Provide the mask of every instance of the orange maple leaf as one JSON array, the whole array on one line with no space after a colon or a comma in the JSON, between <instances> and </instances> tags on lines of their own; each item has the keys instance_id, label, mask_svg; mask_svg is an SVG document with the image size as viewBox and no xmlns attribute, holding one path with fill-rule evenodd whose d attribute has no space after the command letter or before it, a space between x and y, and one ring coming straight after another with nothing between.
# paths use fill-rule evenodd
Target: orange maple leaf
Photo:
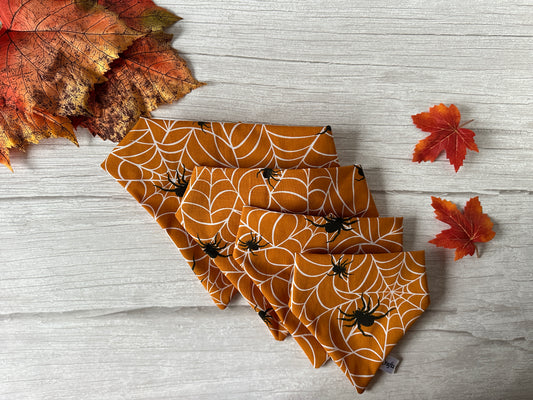
<instances>
[{"instance_id":1,"label":"orange maple leaf","mask_svg":"<svg viewBox=\"0 0 533 400\"><path fill-rule=\"evenodd\" d=\"M0 111L0 163L10 167L8 151L12 146L23 150L26 143L35 143L44 137L63 136L75 141L72 125L63 116L91 114L88 105L89 94L95 84L105 80L104 74L109 68L109 64L137 38L143 35L125 26L116 14L96 5L94 1L72 0L43 1L39 0L4 0L0 9L0 60ZM18 122L13 119L15 115L21 118Z\"/></svg>"},{"instance_id":2,"label":"orange maple leaf","mask_svg":"<svg viewBox=\"0 0 533 400\"><path fill-rule=\"evenodd\" d=\"M13 108L0 106L0 164L5 164L12 172L9 156L9 148L16 147L23 150L27 143L38 143L42 138L57 137L62 137L70 140L77 145L77 140L73 132L73 128L69 120L65 117L51 115L45 111L34 108L32 112L19 111Z\"/></svg>"},{"instance_id":3,"label":"orange maple leaf","mask_svg":"<svg viewBox=\"0 0 533 400\"><path fill-rule=\"evenodd\" d=\"M151 112L160 105L178 100L192 90L204 84L194 79L185 62L170 45L172 36L161 31L181 19L171 12L158 6L151 0L127 0L118 2L113 0L99 0L99 4L103 5L115 12L123 19L129 27L148 35L138 39L112 64L111 68L106 74L106 82L95 86L90 102L94 115L80 118L72 118L73 124L88 128L93 135L114 141L120 141L136 123L141 116L149 117Z\"/></svg>"},{"instance_id":4,"label":"orange maple leaf","mask_svg":"<svg viewBox=\"0 0 533 400\"><path fill-rule=\"evenodd\" d=\"M98 0L98 3L110 10L118 14L121 19L131 28L144 33L160 31L182 19L166 9L158 6L151 0Z\"/></svg>"},{"instance_id":5,"label":"orange maple leaf","mask_svg":"<svg viewBox=\"0 0 533 400\"><path fill-rule=\"evenodd\" d=\"M193 78L186 64L170 46L170 36L161 31L181 19L175 14L158 6L151 0L26 0L5 0L0 10L0 59L3 63L0 67L0 163L10 167L9 148L23 149L27 143L36 143L44 137L66 137L76 142L72 124L82 124L104 139L121 140L141 115L146 116L159 105L177 100L195 88L204 85Z\"/></svg>"},{"instance_id":6,"label":"orange maple leaf","mask_svg":"<svg viewBox=\"0 0 533 400\"><path fill-rule=\"evenodd\" d=\"M88 95L94 84L105 81L104 74L109 68L109 64L136 39L142 35L129 28L119 20L117 15L98 5L91 7L89 12L80 5L81 1L71 0L57 0L44 2L40 0L7 0L0 10L0 20L2 24L2 31L0 35L0 56L2 60L0 67L0 78L2 93L7 105L28 110L36 106L56 115L86 115L90 113L86 106Z\"/></svg>"},{"instance_id":7,"label":"orange maple leaf","mask_svg":"<svg viewBox=\"0 0 533 400\"><path fill-rule=\"evenodd\" d=\"M136 123L141 116L149 117L151 112L161 104L170 103L177 100L204 83L198 82L192 75L185 62L170 45L171 35L162 32L158 32L138 39L113 64L112 68L106 75L108 81L95 87L95 95L92 101L94 116L84 119L80 125L88 128L93 134L114 141L120 141Z\"/></svg>"},{"instance_id":8,"label":"orange maple leaf","mask_svg":"<svg viewBox=\"0 0 533 400\"><path fill-rule=\"evenodd\" d=\"M452 249L456 249L455 254L455 261L467 255L472 255L475 253L479 256L478 250L474 243L479 242L488 242L494 238L493 223L490 219L487 214L482 213L482 208L478 197L471 198L465 205L463 213L460 212L455 204L447 200L438 198L432 196L432 203L437 219L450 225L450 228L441 232L433 239L428 242L438 246Z\"/></svg>"},{"instance_id":9,"label":"orange maple leaf","mask_svg":"<svg viewBox=\"0 0 533 400\"><path fill-rule=\"evenodd\" d=\"M460 124L461 115L457 107L452 103L449 108L442 104L431 107L428 112L423 112L412 116L412 120L417 127L423 131L432 133L428 137L418 142L415 148L412 161L416 162L427 161L433 162L442 151L446 151L446 156L457 172L462 165L466 155L466 148L478 152L478 148L474 140L475 133L471 130L463 128L469 121L461 125Z\"/></svg>"}]
</instances>

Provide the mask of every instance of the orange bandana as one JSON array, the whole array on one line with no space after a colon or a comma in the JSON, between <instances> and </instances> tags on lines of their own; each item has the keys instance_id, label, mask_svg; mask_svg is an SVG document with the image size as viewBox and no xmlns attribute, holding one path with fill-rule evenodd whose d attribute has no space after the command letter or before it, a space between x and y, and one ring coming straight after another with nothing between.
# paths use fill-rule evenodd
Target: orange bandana
<instances>
[{"instance_id":1,"label":"orange bandana","mask_svg":"<svg viewBox=\"0 0 533 400\"><path fill-rule=\"evenodd\" d=\"M338 218L331 216L323 217L281 213L250 207L243 207L240 225L237 235L239 245L235 247L233 255L270 303L273 310L283 324L302 348L315 367L322 365L328 358L327 353L317 340L289 309L288 305L289 301L295 254L305 252L328 253L372 253L397 252L402 250L402 218L360 218L347 216Z\"/></svg>"},{"instance_id":2,"label":"orange bandana","mask_svg":"<svg viewBox=\"0 0 533 400\"><path fill-rule=\"evenodd\" d=\"M424 251L382 254L348 255L296 254L289 307L291 311L311 332L360 393L362 393L389 353L406 331L429 305L429 298L425 272Z\"/></svg>"},{"instance_id":3,"label":"orange bandana","mask_svg":"<svg viewBox=\"0 0 533 400\"><path fill-rule=\"evenodd\" d=\"M314 215L327 215L333 213L340 216L378 216L377 211L360 166L345 166L347 167L282 170L264 168L260 169L196 167L192 173L187 191L184 195L176 215L177 219L188 233L199 242L204 251L254 308L263 318L265 310L271 309L271 305L232 256L243 205L249 205L277 211L303 213ZM262 318L277 340L282 340L288 334L275 314L266 319Z\"/></svg>"},{"instance_id":4,"label":"orange bandana","mask_svg":"<svg viewBox=\"0 0 533 400\"><path fill-rule=\"evenodd\" d=\"M102 165L157 221L178 247L218 307L224 308L235 293L235 287L220 271L193 238L189 236L175 218L174 214L187 187L191 171L196 165L219 167L303 168L308 167L326 167L338 165L335 147L330 127L296 127L253 124L180 121L166 119L142 119L114 149Z\"/></svg>"}]
</instances>

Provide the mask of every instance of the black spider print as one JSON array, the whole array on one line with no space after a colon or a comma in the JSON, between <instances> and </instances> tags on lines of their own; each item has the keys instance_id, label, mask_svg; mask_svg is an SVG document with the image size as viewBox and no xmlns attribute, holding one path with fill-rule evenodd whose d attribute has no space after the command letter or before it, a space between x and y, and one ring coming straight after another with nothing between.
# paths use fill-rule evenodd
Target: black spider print
<instances>
[{"instance_id":1,"label":"black spider print","mask_svg":"<svg viewBox=\"0 0 533 400\"><path fill-rule=\"evenodd\" d=\"M202 132L207 133L204 129L205 128L209 125L210 127L210 123L209 122L199 121L197 123L200 128Z\"/></svg>"},{"instance_id":2,"label":"black spider print","mask_svg":"<svg viewBox=\"0 0 533 400\"><path fill-rule=\"evenodd\" d=\"M272 315L269 315L269 312L273 310L271 307L265 310L258 309L260 310L258 312L257 307L256 305L254 308L254 311L256 311L261 319L268 325L271 326Z\"/></svg>"},{"instance_id":3,"label":"black spider print","mask_svg":"<svg viewBox=\"0 0 533 400\"><path fill-rule=\"evenodd\" d=\"M183 171L180 175L179 170L179 166L176 171L176 175L177 179L173 181L170 176L170 173L167 172L167 176L168 182L172 184L174 188L168 189L154 184L155 187L166 192L171 192L175 193L179 197L183 197L188 185L189 181L185 179L185 175L186 171L185 167L183 167Z\"/></svg>"},{"instance_id":4,"label":"black spider print","mask_svg":"<svg viewBox=\"0 0 533 400\"><path fill-rule=\"evenodd\" d=\"M281 174L281 171L277 169L267 168L263 168L257 172L256 176L259 176L261 173L263 177L273 189L274 187L271 181L272 180L276 182L279 182L279 178Z\"/></svg>"},{"instance_id":5,"label":"black spider print","mask_svg":"<svg viewBox=\"0 0 533 400\"><path fill-rule=\"evenodd\" d=\"M329 216L323 217L327 222L323 224L318 224L306 218L312 225L321 228L325 228L326 233L331 233L336 232L332 239L327 241L329 243L335 240L339 234L343 231L348 231L351 229L351 225L358 222L358 219L356 218L352 220L353 217L341 217Z\"/></svg>"},{"instance_id":6,"label":"black spider print","mask_svg":"<svg viewBox=\"0 0 533 400\"><path fill-rule=\"evenodd\" d=\"M335 262L335 260L333 256L331 256L331 264L333 268L332 268L331 272L326 275L331 276L338 276L344 279L347 279L349 275L351 275L352 274L347 272L347 267L350 263L350 261L348 260L343 261L343 256L341 256L338 262Z\"/></svg>"},{"instance_id":7,"label":"black spider print","mask_svg":"<svg viewBox=\"0 0 533 400\"><path fill-rule=\"evenodd\" d=\"M368 303L366 303L364 297L364 292L361 295L361 300L363 304L362 308L357 308L353 313L347 313L338 308L339 312L347 318L341 317L337 319L344 321L353 322L353 323L343 325L346 327L352 327L356 325L360 332L365 336L371 336L373 335L367 334L363 331L361 326L369 327L373 325L376 320L383 318L388 315L390 311L394 310L395 308L389 309L385 314L379 315L373 315L374 313L380 305L380 301L379 296L377 305L371 309L371 299L368 295Z\"/></svg>"},{"instance_id":8,"label":"black spider print","mask_svg":"<svg viewBox=\"0 0 533 400\"><path fill-rule=\"evenodd\" d=\"M356 181L361 181L365 179L364 171L363 170L361 166L362 165L355 165L357 172L361 177L362 178L356 179L354 180Z\"/></svg>"},{"instance_id":9,"label":"black spider print","mask_svg":"<svg viewBox=\"0 0 533 400\"><path fill-rule=\"evenodd\" d=\"M197 259L193 258L193 263L191 267L191 269L193 272L196 266L196 260ZM207 275L203 277L200 281L201 282L203 282L207 277Z\"/></svg>"},{"instance_id":10,"label":"black spider print","mask_svg":"<svg viewBox=\"0 0 533 400\"><path fill-rule=\"evenodd\" d=\"M332 130L331 126L327 125L329 126L326 126L323 130L318 133L317 134L317 135L321 135L326 133L330 133L330 135Z\"/></svg>"},{"instance_id":11,"label":"black spider print","mask_svg":"<svg viewBox=\"0 0 533 400\"><path fill-rule=\"evenodd\" d=\"M215 258L219 256L227 258L231 255L223 255L219 252L227 247L227 244L221 246L222 239L220 238L217 239L219 233L217 233L214 238L212 242L206 243L201 240L197 234L199 244L203 251L211 258Z\"/></svg>"},{"instance_id":12,"label":"black spider print","mask_svg":"<svg viewBox=\"0 0 533 400\"><path fill-rule=\"evenodd\" d=\"M264 240L261 236L259 236L254 233L250 232L249 235L250 235L250 239L245 241L240 238L239 239L238 244L240 248L246 251L250 251L251 254L255 256L256 255L254 252L268 245L268 243L261 244L261 241Z\"/></svg>"}]
</instances>

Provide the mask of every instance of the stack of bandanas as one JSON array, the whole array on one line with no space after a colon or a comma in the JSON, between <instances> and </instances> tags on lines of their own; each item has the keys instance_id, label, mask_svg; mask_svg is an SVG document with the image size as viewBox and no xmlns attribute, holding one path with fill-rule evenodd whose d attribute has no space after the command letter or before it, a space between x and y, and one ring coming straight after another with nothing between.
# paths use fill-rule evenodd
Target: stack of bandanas
<instances>
[{"instance_id":1,"label":"stack of bandanas","mask_svg":"<svg viewBox=\"0 0 533 400\"><path fill-rule=\"evenodd\" d=\"M119 181L137 201L145 207L170 236L219 308L224 309L238 290L278 341L291 334L316 368L332 358L361 394L393 347L429 304L423 251L404 252L402 244L402 218L380 218L360 165L339 167L331 127L304 127L233 123L198 122L155 119L142 119L103 163L103 168Z\"/></svg>"}]
</instances>

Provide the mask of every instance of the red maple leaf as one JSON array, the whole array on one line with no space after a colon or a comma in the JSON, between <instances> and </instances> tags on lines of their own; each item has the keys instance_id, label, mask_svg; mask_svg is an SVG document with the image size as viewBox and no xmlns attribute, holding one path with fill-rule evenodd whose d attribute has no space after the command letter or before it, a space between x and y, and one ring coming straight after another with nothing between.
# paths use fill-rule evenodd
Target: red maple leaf
<instances>
[{"instance_id":1,"label":"red maple leaf","mask_svg":"<svg viewBox=\"0 0 533 400\"><path fill-rule=\"evenodd\" d=\"M428 112L424 112L411 116L414 123L419 129L432 134L417 143L413 155L413 162L429 161L433 162L443 150L446 152L446 156L457 172L462 165L466 155L466 148L478 152L478 148L474 140L475 133L471 130L462 127L472 121L460 125L461 115L457 107L452 103L449 108L442 104L431 107Z\"/></svg>"},{"instance_id":2,"label":"red maple leaf","mask_svg":"<svg viewBox=\"0 0 533 400\"><path fill-rule=\"evenodd\" d=\"M465 205L463 213L460 212L455 204L447 200L438 198L432 196L432 203L437 219L450 225L450 228L441 232L433 239L428 242L438 246L452 249L456 249L455 256L455 261L467 255L479 254L477 248L474 243L479 242L487 242L493 239L496 233L492 230L493 224L487 214L482 213L482 208L478 197L471 198Z\"/></svg>"}]
</instances>

